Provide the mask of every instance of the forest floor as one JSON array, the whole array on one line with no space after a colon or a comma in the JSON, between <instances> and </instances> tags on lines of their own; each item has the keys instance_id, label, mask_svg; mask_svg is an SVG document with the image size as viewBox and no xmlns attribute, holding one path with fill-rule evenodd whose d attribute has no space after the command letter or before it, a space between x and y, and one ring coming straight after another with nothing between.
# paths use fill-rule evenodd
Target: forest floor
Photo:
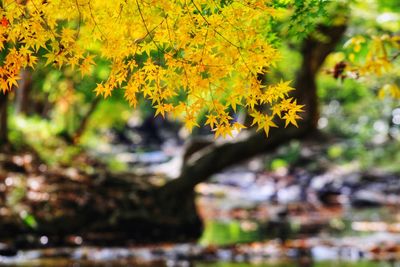
<instances>
[{"instance_id":1,"label":"forest floor","mask_svg":"<svg viewBox=\"0 0 400 267\"><path fill-rule=\"evenodd\" d=\"M40 258L59 258L95 261L113 261L123 259L140 262L214 261L259 262L288 258L322 260L343 259L347 260L374 259L389 261L400 258L400 178L398 174L382 172L373 168L365 172L355 161L333 165L326 153L328 144L295 142L280 149L273 155L260 156L213 176L209 182L197 186L197 209L205 224L205 232L198 243L145 245L141 246L131 240L124 240L124 233L116 231L118 225L103 233L81 232L78 213L89 212L102 223L102 219L108 222L99 229L107 227L126 213L132 202L142 202L141 193L148 188L161 185L177 174L183 151L181 147L171 152L170 148L137 153L124 146L111 152L136 172L110 173L107 166L96 158L109 157L104 147L95 152L96 157L83 153L77 155L72 166L47 166L31 149L0 154L0 262L8 263L30 261ZM36 235L31 230L52 225L41 226L41 222L50 217L52 223L65 230L61 239L58 234ZM158 241L147 239L145 243L153 243Z\"/></svg>"}]
</instances>

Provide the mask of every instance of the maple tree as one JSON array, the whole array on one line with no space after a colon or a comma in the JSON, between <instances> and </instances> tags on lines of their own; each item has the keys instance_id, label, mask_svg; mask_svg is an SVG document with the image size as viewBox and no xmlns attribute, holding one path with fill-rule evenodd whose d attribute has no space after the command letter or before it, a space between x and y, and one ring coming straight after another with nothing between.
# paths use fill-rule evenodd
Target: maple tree
<instances>
[{"instance_id":1,"label":"maple tree","mask_svg":"<svg viewBox=\"0 0 400 267\"><path fill-rule=\"evenodd\" d=\"M331 74L334 78L343 80L347 78L357 79L362 78L364 79L373 77L376 81L383 76L396 75L397 68L396 61L400 54L400 37L396 35L382 34L382 35L370 37L366 37L358 35L351 38L343 45L347 54L340 52L333 55L332 57L336 62L332 69L326 70L326 73ZM388 96L394 99L400 99L400 89L396 83L391 79L383 84L378 91L378 98L382 99Z\"/></svg>"},{"instance_id":2,"label":"maple tree","mask_svg":"<svg viewBox=\"0 0 400 267\"><path fill-rule=\"evenodd\" d=\"M368 38L364 37L361 35L356 36L348 40L345 45L351 52L348 57L347 62L344 67L342 76L344 79L346 75L352 76L356 78L360 77L371 76L380 77L384 74L388 74L391 72L396 73L395 62L400 54L400 36L385 34ZM378 92L378 97L381 99L388 95L395 99L400 99L400 88L392 81L384 83ZM359 56L362 49L366 50L365 56Z\"/></svg>"},{"instance_id":3,"label":"maple tree","mask_svg":"<svg viewBox=\"0 0 400 267\"><path fill-rule=\"evenodd\" d=\"M190 0L168 1L120 0L112 1L90 0L54 0L50 1L42 0L18 1L4 0L1 7L0 44L3 60L0 70L0 90L4 93L18 86L19 74L22 68L35 68L40 58L45 58L46 64L61 68L70 68L79 71L83 76L91 74L97 58L105 59L111 64L108 79L94 87L95 94L107 97L116 89L125 90L125 98L133 107L142 99L150 100L155 110L155 115L165 116L169 114L182 120L188 130L199 126L198 118L205 114L207 119L205 124L210 126L216 137L229 135L246 127L234 119L232 112L237 112L238 108L246 109L253 118L253 124L268 135L270 127L277 127L277 119L285 120L285 125L292 124L296 126L303 106L298 104L295 99L289 97L289 92L294 90L287 81L267 86L260 81L259 76L265 74L280 58L279 51L270 43L271 29L268 22L285 10L281 5L274 5L272 1L250 0L242 1ZM262 113L256 110L258 105L267 105L270 109Z\"/></svg>"},{"instance_id":4,"label":"maple tree","mask_svg":"<svg viewBox=\"0 0 400 267\"><path fill-rule=\"evenodd\" d=\"M373 91L376 91L377 95L380 99L387 97L396 100L400 100L400 90L398 83L394 77L398 76L399 70L398 60L400 55L400 37L398 33L399 25L399 8L398 1L389 0L385 1L372 1L368 3L361 1L350 2L350 6L352 10L352 19L351 28L347 37L347 41L342 45L340 50L331 55L328 65L331 69L326 72L330 74L335 78L343 80L348 78L358 80L365 84Z\"/></svg>"}]
</instances>

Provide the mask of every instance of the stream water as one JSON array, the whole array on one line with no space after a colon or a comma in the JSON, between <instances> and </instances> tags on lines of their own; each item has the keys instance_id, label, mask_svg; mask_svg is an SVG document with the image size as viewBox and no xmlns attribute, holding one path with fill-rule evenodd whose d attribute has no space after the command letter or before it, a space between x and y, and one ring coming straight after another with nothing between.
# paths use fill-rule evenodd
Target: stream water
<instances>
[{"instance_id":1,"label":"stream water","mask_svg":"<svg viewBox=\"0 0 400 267\"><path fill-rule=\"evenodd\" d=\"M392 262L383 262L361 261L357 262L335 261L307 262L301 262L287 261L264 263L242 263L220 262L185 262L175 263L163 262L147 264L143 264L133 261L125 260L104 262L88 261L76 261L64 259L49 259L45 260L36 260L28 263L2 264L0 266L19 267L74 267L108 267L125 266L148 267L216 267L389 267L400 266L398 263Z\"/></svg>"},{"instance_id":2,"label":"stream water","mask_svg":"<svg viewBox=\"0 0 400 267\"><path fill-rule=\"evenodd\" d=\"M319 234L310 236L294 232L286 247L282 248L278 241L271 236L266 236L263 226L265 222L259 221L256 217L243 219L223 218L216 217L206 220L206 228L198 244L183 244L156 246L123 248L91 247L65 248L51 248L40 250L20 251L16 257L0 257L0 266L24 266L28 267L45 266L69 266L73 267L92 266L102 266L179 267L293 267L369 267L400 266L399 258L400 254L400 234L388 231L390 225L395 225L398 217L397 211L387 207L380 208L358 209L336 212L342 217L332 216L332 224L336 224L337 230L328 227ZM378 247L382 250L379 258L371 252ZM299 228L294 220L290 226L293 231Z\"/></svg>"}]
</instances>

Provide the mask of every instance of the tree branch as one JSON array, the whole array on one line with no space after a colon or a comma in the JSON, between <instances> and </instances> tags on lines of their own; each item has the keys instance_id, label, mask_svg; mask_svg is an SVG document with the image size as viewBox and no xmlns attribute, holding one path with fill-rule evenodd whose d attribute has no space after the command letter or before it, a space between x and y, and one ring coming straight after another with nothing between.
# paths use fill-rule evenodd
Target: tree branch
<instances>
[{"instance_id":1,"label":"tree branch","mask_svg":"<svg viewBox=\"0 0 400 267\"><path fill-rule=\"evenodd\" d=\"M202 155L199 159L184 166L180 177L168 183L163 187L160 188L162 196L170 196L182 192L193 189L196 185L207 180L213 174L223 170L224 168L251 158L259 154L272 151L282 144L291 140L301 138L307 135L312 129L306 122L299 128L275 128L271 130L271 136L267 139L262 132L250 135L248 138L234 143L226 143L219 145L214 144L207 147Z\"/></svg>"}]
</instances>

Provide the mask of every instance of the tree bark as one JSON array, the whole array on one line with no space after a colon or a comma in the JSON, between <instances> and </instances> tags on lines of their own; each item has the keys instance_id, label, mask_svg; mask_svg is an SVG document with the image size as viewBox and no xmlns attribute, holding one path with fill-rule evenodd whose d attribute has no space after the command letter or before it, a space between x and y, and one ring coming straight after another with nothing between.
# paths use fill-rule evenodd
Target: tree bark
<instances>
[{"instance_id":1,"label":"tree bark","mask_svg":"<svg viewBox=\"0 0 400 267\"><path fill-rule=\"evenodd\" d=\"M221 145L212 145L208 146L201 157L197 160L193 162L189 161L183 168L181 175L164 186L160 188L161 193L169 197L183 192L192 190L198 184L207 180L213 174L223 170L225 168L265 152L272 151L284 143L294 139L304 137L312 128L303 122L301 128L286 128L272 129L270 133L270 137L266 138L264 133L256 133L243 140L232 143L225 143Z\"/></svg>"},{"instance_id":2,"label":"tree bark","mask_svg":"<svg viewBox=\"0 0 400 267\"><path fill-rule=\"evenodd\" d=\"M89 120L92 114L93 114L97 107L100 102L101 97L96 97L91 103L89 108L88 110L81 120L79 125L72 137L72 140L74 144L78 144L82 135L85 131L87 128Z\"/></svg>"},{"instance_id":3,"label":"tree bark","mask_svg":"<svg viewBox=\"0 0 400 267\"><path fill-rule=\"evenodd\" d=\"M31 111L29 108L30 99L29 98L32 87L32 73L31 71L27 69L23 69L22 71L21 69L21 80L20 80L18 88L15 89L16 101L15 110L17 114L21 114L26 115Z\"/></svg>"},{"instance_id":4,"label":"tree bark","mask_svg":"<svg viewBox=\"0 0 400 267\"><path fill-rule=\"evenodd\" d=\"M294 96L297 100L299 104L305 105L305 111L302 115L303 119L299 124L299 128L282 128L272 129L270 133L270 137L266 138L264 133L256 133L251 135L245 139L234 143L225 143L221 145L211 145L206 147L200 157L194 162L189 160L183 167L181 175L176 179L169 182L158 190L161 198L169 198L183 192L192 191L196 185L207 180L211 175L223 170L225 168L255 156L259 154L271 151L283 144L295 139L300 139L316 131L319 117L316 80L316 76L325 59L334 49L345 32L346 25L329 27L323 26L319 27L320 32L330 38L327 42L323 42L310 37L304 41L301 50L303 57L301 68L298 73L295 83L296 90Z\"/></svg>"},{"instance_id":5,"label":"tree bark","mask_svg":"<svg viewBox=\"0 0 400 267\"><path fill-rule=\"evenodd\" d=\"M319 117L318 97L317 92L316 77L327 56L333 51L341 39L346 29L346 25L342 25L333 27L325 26L318 27L318 31L328 38L326 42L311 37L307 38L302 44L301 51L303 58L302 64L297 74L295 85L296 90L294 92L293 96L297 99L298 103L305 105L305 111L302 115L303 119L311 122L312 125L316 130Z\"/></svg>"}]
</instances>

